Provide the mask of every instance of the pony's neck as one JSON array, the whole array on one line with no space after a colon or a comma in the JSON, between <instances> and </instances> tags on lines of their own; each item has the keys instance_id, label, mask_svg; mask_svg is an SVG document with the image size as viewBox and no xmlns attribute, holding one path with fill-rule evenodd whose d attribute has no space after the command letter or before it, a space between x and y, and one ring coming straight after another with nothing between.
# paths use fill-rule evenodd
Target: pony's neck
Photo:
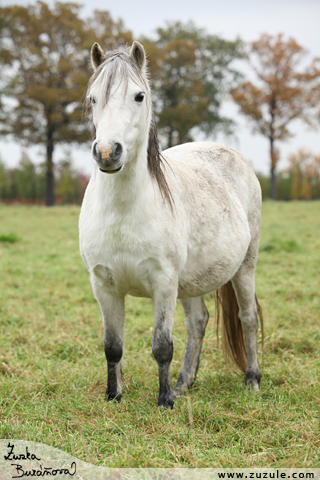
<instances>
[{"instance_id":1,"label":"pony's neck","mask_svg":"<svg viewBox=\"0 0 320 480\"><path fill-rule=\"evenodd\" d=\"M138 151L128 158L121 172L113 174L108 174L101 172L97 167L95 173L98 186L98 195L102 204L108 208L117 209L125 209L130 210L136 205L144 201L150 190L152 182L148 168L147 149L147 140L139 149Z\"/></svg>"}]
</instances>

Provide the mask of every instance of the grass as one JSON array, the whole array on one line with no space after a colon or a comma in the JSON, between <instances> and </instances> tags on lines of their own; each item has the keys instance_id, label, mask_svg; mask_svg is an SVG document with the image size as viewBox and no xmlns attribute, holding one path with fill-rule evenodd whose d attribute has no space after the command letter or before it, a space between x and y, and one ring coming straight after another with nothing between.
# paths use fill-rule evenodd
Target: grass
<instances>
[{"instance_id":1,"label":"grass","mask_svg":"<svg viewBox=\"0 0 320 480\"><path fill-rule=\"evenodd\" d=\"M3 242L11 243L15 243L19 241L19 240L18 236L14 233L9 233L7 234L0 234L0 243L5 243Z\"/></svg>"},{"instance_id":2,"label":"grass","mask_svg":"<svg viewBox=\"0 0 320 480\"><path fill-rule=\"evenodd\" d=\"M320 335L319 267L320 263L320 202L267 203L263 205L263 219L261 249L257 271L257 293L265 316L265 351L262 368L261 391L255 395L245 389L244 377L225 364L217 345L213 320L208 325L197 380L189 394L179 398L172 411L163 411L156 408L158 389L157 367L151 353L151 341L153 325L152 305L149 300L126 297L126 309L124 379L124 395L121 403L105 403L106 365L103 349L103 332L100 310L93 296L87 273L78 252L78 207L0 206L0 226L19 242L1 241L0 249L0 438L32 440L52 445L93 464L114 467L320 467L320 391L319 387ZM171 371L173 382L177 377L182 361L186 337L182 309L177 305L174 333L174 358ZM206 295L206 302L212 319L214 312L213 295Z\"/></svg>"}]
</instances>

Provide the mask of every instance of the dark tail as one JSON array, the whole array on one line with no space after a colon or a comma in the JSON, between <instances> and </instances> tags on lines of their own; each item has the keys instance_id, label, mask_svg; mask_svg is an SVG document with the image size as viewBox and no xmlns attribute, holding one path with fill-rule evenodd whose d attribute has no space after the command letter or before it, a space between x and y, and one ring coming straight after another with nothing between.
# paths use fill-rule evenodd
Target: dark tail
<instances>
[{"instance_id":1,"label":"dark tail","mask_svg":"<svg viewBox=\"0 0 320 480\"><path fill-rule=\"evenodd\" d=\"M244 373L246 372L247 364L246 346L242 326L239 317L239 308L231 280L216 291L216 309L217 329L218 331L221 323L222 330L222 348L226 354L230 357L237 367Z\"/></svg>"},{"instance_id":2,"label":"dark tail","mask_svg":"<svg viewBox=\"0 0 320 480\"><path fill-rule=\"evenodd\" d=\"M246 372L247 364L246 344L239 315L239 309L235 293L231 281L230 281L216 291L216 307L217 335L219 332L220 323L222 330L222 347L225 352L232 360L239 369L244 373ZM257 297L255 297L261 327L262 337L262 347L263 345L263 320L262 311L257 299Z\"/></svg>"},{"instance_id":3,"label":"dark tail","mask_svg":"<svg viewBox=\"0 0 320 480\"><path fill-rule=\"evenodd\" d=\"M264 327L263 314L262 309L259 303L256 295L255 294L256 306L257 306L258 318L260 321L261 336L262 350L262 359L263 361L264 347Z\"/></svg>"}]
</instances>

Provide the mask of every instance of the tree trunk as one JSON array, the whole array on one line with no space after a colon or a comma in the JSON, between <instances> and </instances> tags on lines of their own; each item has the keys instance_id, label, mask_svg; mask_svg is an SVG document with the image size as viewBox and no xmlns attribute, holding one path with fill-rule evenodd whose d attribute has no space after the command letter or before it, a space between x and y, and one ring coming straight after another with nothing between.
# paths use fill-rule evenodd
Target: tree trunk
<instances>
[{"instance_id":1,"label":"tree trunk","mask_svg":"<svg viewBox=\"0 0 320 480\"><path fill-rule=\"evenodd\" d=\"M270 186L270 198L274 200L278 199L277 198L276 183L276 175L275 168L271 166Z\"/></svg>"},{"instance_id":2,"label":"tree trunk","mask_svg":"<svg viewBox=\"0 0 320 480\"><path fill-rule=\"evenodd\" d=\"M46 172L46 196L45 200L46 202L46 206L53 206L54 204L54 183L53 160L53 154L54 146L52 138L52 135L48 134L47 141L47 149Z\"/></svg>"},{"instance_id":3,"label":"tree trunk","mask_svg":"<svg viewBox=\"0 0 320 480\"><path fill-rule=\"evenodd\" d=\"M274 200L278 199L277 198L276 181L276 158L277 154L275 149L274 146L274 139L270 137L270 157L271 161L270 180L270 198Z\"/></svg>"},{"instance_id":4,"label":"tree trunk","mask_svg":"<svg viewBox=\"0 0 320 480\"><path fill-rule=\"evenodd\" d=\"M169 127L170 129L168 133L168 135L167 148L171 148L173 145L173 129L170 127Z\"/></svg>"}]
</instances>

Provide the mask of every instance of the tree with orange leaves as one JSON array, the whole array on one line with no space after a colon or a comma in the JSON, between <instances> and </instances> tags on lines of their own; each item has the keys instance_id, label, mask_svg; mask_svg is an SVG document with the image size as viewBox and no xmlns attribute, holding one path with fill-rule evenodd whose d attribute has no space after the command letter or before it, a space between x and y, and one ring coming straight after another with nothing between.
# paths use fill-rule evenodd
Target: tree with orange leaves
<instances>
[{"instance_id":1,"label":"tree with orange leaves","mask_svg":"<svg viewBox=\"0 0 320 480\"><path fill-rule=\"evenodd\" d=\"M251 44L251 50L247 57L258 78L258 83L254 84L249 81L244 82L236 88L231 91L233 99L240 107L240 111L251 119L253 126L253 131L259 133L268 138L270 147L270 197L276 200L276 168L279 158L279 152L275 145L280 141L285 141L290 135L289 124L299 118L310 126L315 126L319 115L320 85L320 74L319 59L314 59L309 66L299 69L298 68L307 55L307 51L292 38L285 40L282 34L275 36L263 34L259 39Z\"/></svg>"},{"instance_id":2,"label":"tree with orange leaves","mask_svg":"<svg viewBox=\"0 0 320 480\"><path fill-rule=\"evenodd\" d=\"M300 199L304 199L308 200L312 198L314 193L314 198L317 198L320 191L320 157L309 151L304 149L300 149L295 153L290 154L288 158L289 162L289 167L285 170L292 176L292 199L296 200ZM312 184L313 188L310 188Z\"/></svg>"}]
</instances>

